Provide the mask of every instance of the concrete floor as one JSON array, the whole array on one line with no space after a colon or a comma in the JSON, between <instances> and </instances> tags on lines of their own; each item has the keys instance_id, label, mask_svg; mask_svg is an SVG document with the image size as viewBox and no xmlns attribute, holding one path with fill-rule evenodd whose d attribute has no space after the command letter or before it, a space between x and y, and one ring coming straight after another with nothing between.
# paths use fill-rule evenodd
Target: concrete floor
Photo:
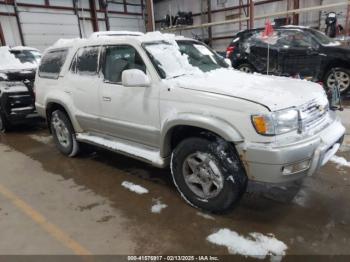
<instances>
[{"instance_id":1,"label":"concrete floor","mask_svg":"<svg viewBox=\"0 0 350 262\"><path fill-rule=\"evenodd\" d=\"M213 245L206 241L206 237L220 228L227 228L246 236L249 232L272 233L288 246L287 254L350 254L350 168L340 168L330 162L313 177L305 179L301 187L275 188L267 191L256 185L250 185L249 190L237 208L229 214L208 216L189 206L180 198L171 181L169 170L160 170L134 160L103 150L87 153L73 159L62 156L55 148L47 130L43 128L26 129L20 128L11 133L0 135L0 254L189 254L228 254L227 248ZM149 189L149 194L137 195L121 186L122 181L129 181ZM157 199L168 205L160 214L150 213L151 206ZM347 135L346 144L338 154L350 160L350 139ZM350 133L350 102L341 115Z\"/></svg>"}]
</instances>

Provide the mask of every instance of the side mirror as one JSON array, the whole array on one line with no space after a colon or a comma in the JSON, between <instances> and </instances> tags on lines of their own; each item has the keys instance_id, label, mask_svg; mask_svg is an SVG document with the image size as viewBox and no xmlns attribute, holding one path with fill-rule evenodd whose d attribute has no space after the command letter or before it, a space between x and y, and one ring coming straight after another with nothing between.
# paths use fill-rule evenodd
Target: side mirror
<instances>
[{"instance_id":1,"label":"side mirror","mask_svg":"<svg viewBox=\"0 0 350 262\"><path fill-rule=\"evenodd\" d=\"M122 85L128 87L145 87L150 86L150 82L151 84L149 77L142 71L138 69L129 69L131 70L127 70L123 71L122 76Z\"/></svg>"}]
</instances>

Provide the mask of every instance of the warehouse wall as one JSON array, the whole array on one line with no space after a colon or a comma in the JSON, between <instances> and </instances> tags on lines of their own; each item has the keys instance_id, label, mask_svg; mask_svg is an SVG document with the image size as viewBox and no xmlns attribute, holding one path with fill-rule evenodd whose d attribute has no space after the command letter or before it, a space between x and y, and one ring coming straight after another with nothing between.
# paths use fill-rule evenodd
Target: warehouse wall
<instances>
[{"instance_id":1,"label":"warehouse wall","mask_svg":"<svg viewBox=\"0 0 350 262\"><path fill-rule=\"evenodd\" d=\"M81 18L79 21L73 9L73 0L49 0L50 5L55 8L49 8L37 7L37 5L44 6L46 0L17 0L18 6L18 15L22 28L25 45L35 47L41 50L45 49L61 38L75 38L80 36L79 31L79 22L81 27L82 37L88 37L93 31L89 2L88 0L82 0L78 1L78 13ZM124 14L124 6L119 4L109 4L109 14L110 30L120 30L145 31L144 19L141 14L142 13L141 6L127 5L126 7L128 14ZM0 21L4 36L7 45L12 46L21 45L21 39L13 5L7 5L0 0ZM99 31L106 31L105 15L96 0L96 6ZM127 4L141 4L141 0L128 0ZM28 4L25 6L20 4Z\"/></svg>"},{"instance_id":2,"label":"warehouse wall","mask_svg":"<svg viewBox=\"0 0 350 262\"><path fill-rule=\"evenodd\" d=\"M164 18L166 14L176 15L178 11L191 11L194 13L199 13L207 10L206 0L191 1L181 0L163 0L155 4L155 20L158 21ZM300 14L299 21L299 25L307 25L324 30L325 26L324 25L325 14L323 14L318 11L309 12ZM247 23L243 21L240 28L238 23L212 27L213 35L214 38L232 36L239 31L247 28ZM269 14L275 12L287 10L287 0L283 0L256 6L254 11L256 16ZM239 16L239 10L237 9L212 14L212 21L223 21L240 17ZM212 10L215 10L239 5L239 0L211 0ZM300 8L314 6L324 4L328 4L344 2L344 0L300 0ZM176 34L181 34L189 37L197 35L207 39L207 29L194 29L194 30L178 32ZM231 39L213 40L213 48L219 51L224 51ZM341 11L344 13L340 17L339 23L345 26L346 8L339 8L332 11L340 12ZM207 15L197 16L194 19L194 25L207 22ZM255 20L255 27L263 27L265 23L265 20ZM160 30L160 23L156 23L156 27ZM260 2L263 0L257 0L254 2ZM247 1L245 0L242 2L247 3Z\"/></svg>"}]
</instances>

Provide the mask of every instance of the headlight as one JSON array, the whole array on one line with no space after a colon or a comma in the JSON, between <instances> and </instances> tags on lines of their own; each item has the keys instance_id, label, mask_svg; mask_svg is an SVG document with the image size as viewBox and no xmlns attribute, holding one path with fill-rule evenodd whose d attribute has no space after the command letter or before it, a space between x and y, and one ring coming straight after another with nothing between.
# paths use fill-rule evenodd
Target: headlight
<instances>
[{"instance_id":1,"label":"headlight","mask_svg":"<svg viewBox=\"0 0 350 262\"><path fill-rule=\"evenodd\" d=\"M295 109L289 109L273 112L268 114L252 115L252 121L254 126L257 132L262 135L278 135L290 132L298 129L298 111Z\"/></svg>"}]
</instances>

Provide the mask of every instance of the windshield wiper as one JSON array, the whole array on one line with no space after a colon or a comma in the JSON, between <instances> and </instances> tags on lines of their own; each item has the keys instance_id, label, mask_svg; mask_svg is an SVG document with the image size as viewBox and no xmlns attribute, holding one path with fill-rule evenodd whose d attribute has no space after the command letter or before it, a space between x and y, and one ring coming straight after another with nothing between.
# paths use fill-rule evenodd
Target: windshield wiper
<instances>
[{"instance_id":1,"label":"windshield wiper","mask_svg":"<svg viewBox=\"0 0 350 262\"><path fill-rule=\"evenodd\" d=\"M188 75L192 75L190 74L185 73L183 74L182 74L168 78L169 79L173 79L183 76Z\"/></svg>"}]
</instances>

